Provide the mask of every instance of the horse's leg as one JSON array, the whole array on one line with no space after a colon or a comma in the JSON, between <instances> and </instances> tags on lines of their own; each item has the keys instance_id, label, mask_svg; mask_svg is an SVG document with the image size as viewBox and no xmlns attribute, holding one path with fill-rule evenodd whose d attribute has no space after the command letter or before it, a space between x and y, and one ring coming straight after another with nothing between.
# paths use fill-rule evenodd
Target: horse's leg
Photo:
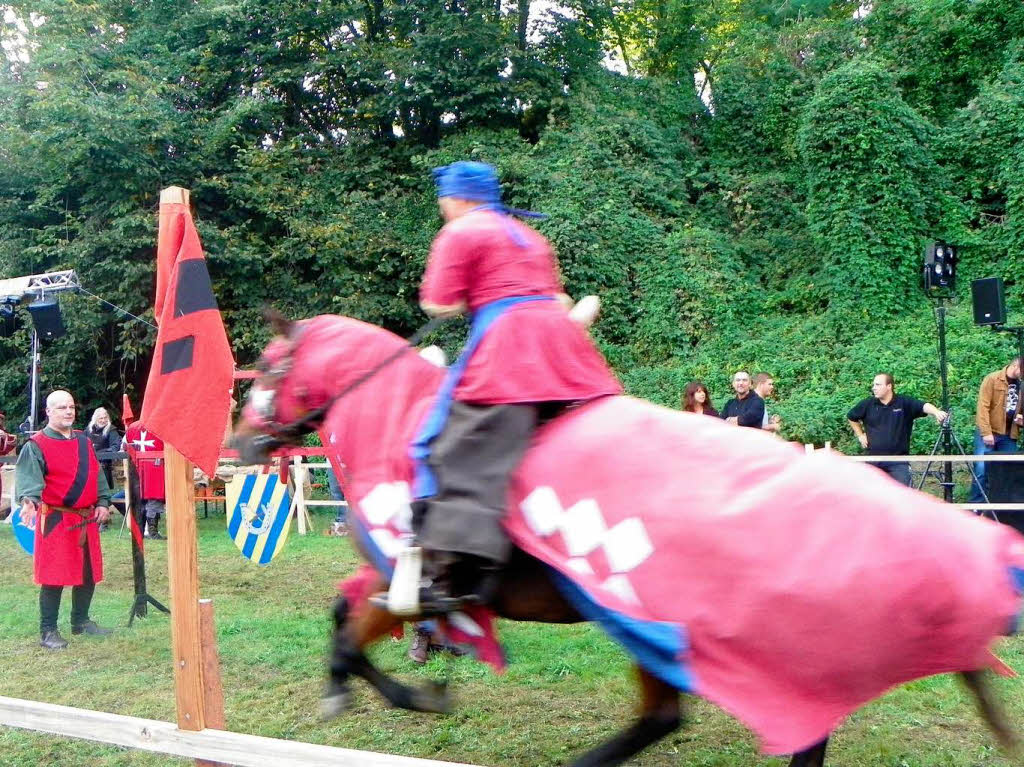
<instances>
[{"instance_id":1,"label":"horse's leg","mask_svg":"<svg viewBox=\"0 0 1024 767\"><path fill-rule=\"evenodd\" d=\"M348 708L352 696L348 681L352 675L365 679L394 706L413 710L429 712L446 712L451 708L446 688L443 684L429 683L424 689L416 689L402 684L375 668L363 652L363 648L401 624L403 620L385 611L368 606L357 616L350 615L347 600L340 596L335 603L333 616L335 625L330 657L328 687L320 706L323 718L333 718Z\"/></svg>"},{"instance_id":2,"label":"horse's leg","mask_svg":"<svg viewBox=\"0 0 1024 767\"><path fill-rule=\"evenodd\" d=\"M994 733L1002 746L1013 754L1021 749L1021 741L1008 725L1001 708L995 699L983 672L977 670L960 672L960 676L975 698L981 715Z\"/></svg>"},{"instance_id":3,"label":"horse's leg","mask_svg":"<svg viewBox=\"0 0 1024 767\"><path fill-rule=\"evenodd\" d=\"M677 729L680 723L679 691L658 679L639 667L635 667L638 675L643 695L641 715L636 723L604 744L587 753L574 763L572 767L608 767L621 764L648 746Z\"/></svg>"},{"instance_id":4,"label":"horse's leg","mask_svg":"<svg viewBox=\"0 0 1024 767\"><path fill-rule=\"evenodd\" d=\"M826 749L828 742L828 736L824 740L805 750L794 754L790 763L789 767L824 767L824 761Z\"/></svg>"}]
</instances>

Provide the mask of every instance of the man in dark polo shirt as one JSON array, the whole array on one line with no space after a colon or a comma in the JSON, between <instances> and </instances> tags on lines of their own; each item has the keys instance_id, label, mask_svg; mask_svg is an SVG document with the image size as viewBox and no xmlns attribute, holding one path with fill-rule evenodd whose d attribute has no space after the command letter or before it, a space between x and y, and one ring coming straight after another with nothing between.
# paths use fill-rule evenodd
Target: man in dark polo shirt
<instances>
[{"instance_id":1,"label":"man in dark polo shirt","mask_svg":"<svg viewBox=\"0 0 1024 767\"><path fill-rule=\"evenodd\" d=\"M737 396L727 401L721 412L721 417L729 423L736 425L761 429L765 415L765 402L756 392L751 389L751 378L749 373L745 371L738 371L733 375L732 384Z\"/></svg>"},{"instance_id":2,"label":"man in dark polo shirt","mask_svg":"<svg viewBox=\"0 0 1024 767\"><path fill-rule=\"evenodd\" d=\"M894 392L892 376L886 372L875 376L872 386L873 396L860 401L848 414L848 420L861 445L869 455L909 455L911 434L914 420L925 415L933 416L940 425L946 419L947 414L930 404ZM902 484L911 486L909 462L883 462L873 464Z\"/></svg>"}]
</instances>

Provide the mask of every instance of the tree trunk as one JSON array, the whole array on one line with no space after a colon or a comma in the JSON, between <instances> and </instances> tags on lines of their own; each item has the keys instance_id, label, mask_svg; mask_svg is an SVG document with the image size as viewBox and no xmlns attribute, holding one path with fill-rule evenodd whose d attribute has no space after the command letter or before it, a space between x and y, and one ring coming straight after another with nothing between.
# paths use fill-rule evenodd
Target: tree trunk
<instances>
[{"instance_id":1,"label":"tree trunk","mask_svg":"<svg viewBox=\"0 0 1024 767\"><path fill-rule=\"evenodd\" d=\"M519 0L519 14L517 32L517 44L520 51L526 51L528 20L529 22L530 4L530 0Z\"/></svg>"}]
</instances>

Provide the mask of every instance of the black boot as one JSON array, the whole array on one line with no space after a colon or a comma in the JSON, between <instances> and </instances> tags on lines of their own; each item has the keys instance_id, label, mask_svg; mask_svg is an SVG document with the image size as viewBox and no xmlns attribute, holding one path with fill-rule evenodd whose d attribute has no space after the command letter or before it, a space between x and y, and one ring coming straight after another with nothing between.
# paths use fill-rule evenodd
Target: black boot
<instances>
[{"instance_id":1,"label":"black boot","mask_svg":"<svg viewBox=\"0 0 1024 767\"><path fill-rule=\"evenodd\" d=\"M419 591L419 615L426 617L460 611L471 605L486 603L493 595L496 586L498 569L495 563L480 557L454 552L424 550L422 579ZM384 592L372 596L369 601L376 606L389 609L388 594Z\"/></svg>"},{"instance_id":2,"label":"black boot","mask_svg":"<svg viewBox=\"0 0 1024 767\"><path fill-rule=\"evenodd\" d=\"M147 520L147 532L145 537L156 540L163 540L164 538L159 532L159 524L160 516L155 516Z\"/></svg>"},{"instance_id":3,"label":"black boot","mask_svg":"<svg viewBox=\"0 0 1024 767\"><path fill-rule=\"evenodd\" d=\"M106 636L112 634L113 630L100 627L93 620L87 620L80 624L72 626L72 634L75 635L83 634L95 636Z\"/></svg>"},{"instance_id":4,"label":"black boot","mask_svg":"<svg viewBox=\"0 0 1024 767\"><path fill-rule=\"evenodd\" d=\"M67 649L68 643L56 629L46 631L41 634L40 646L49 650Z\"/></svg>"}]
</instances>

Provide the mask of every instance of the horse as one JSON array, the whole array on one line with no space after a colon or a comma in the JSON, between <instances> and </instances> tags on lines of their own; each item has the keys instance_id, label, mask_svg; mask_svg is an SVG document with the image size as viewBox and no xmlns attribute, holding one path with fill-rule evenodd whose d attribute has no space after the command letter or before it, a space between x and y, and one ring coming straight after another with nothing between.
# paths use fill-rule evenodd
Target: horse
<instances>
[{"instance_id":1,"label":"horse","mask_svg":"<svg viewBox=\"0 0 1024 767\"><path fill-rule=\"evenodd\" d=\"M1024 582L1024 537L896 484L874 469L831 455L808 456L780 440L704 416L680 413L621 395L571 409L543 425L513 478L507 527L520 531L551 513L551 486L565 490L558 477L586 463L606 488L601 507L641 506L652 516L665 505L684 510L675 538L694 539L695 550L673 560L679 572L645 587L669 605L679 626L635 619L645 615L634 594L606 588L604 613L566 579L567 571L543 544L521 535L487 602L496 615L511 620L563 624L596 619L634 655L641 702L639 717L631 726L578 758L575 767L621 764L681 726L681 693L695 693L723 707L757 732L767 752L792 755L789 767L823 767L830 733L849 712L901 682L938 673L959 673L1001 745L1014 750L1018 743L990 690L983 670L1001 666L987 648L1015 619ZM268 462L273 451L315 430L346 487L358 550L378 571L368 590L387 589L389 573L360 514L375 515L379 493L407 485L413 472L406 448L440 387L445 372L418 357L413 346L379 327L341 316L323 315L295 323L277 314L270 318L274 337L258 363L259 372L233 436L244 463ZM452 705L444 685L407 686L376 669L363 650L407 621L361 599L341 597L334 604L324 716L335 716L349 707L352 677L363 678L393 706L424 712L446 713ZM696 487L680 486L654 465L665 452L678 466L703 454L720 470L706 472ZM667 659L634 639L652 626L660 639L685 635L686 647L674 645ZM921 588L887 587L889 551L898 552L905 579ZM615 490L652 471L652 484L615 500ZM640 515L614 528L624 533L644 524L656 532L661 521ZM764 515L768 524L787 525L787 538L773 550ZM593 513L597 503L579 503L560 517ZM637 573L660 556L648 540L647 560L629 572ZM852 535L870 555L846 552ZM625 451L609 460L605 440ZM622 567L603 583L622 585ZM731 577L735 591L714 591ZM774 573L781 584L762 585Z\"/></svg>"}]
</instances>

